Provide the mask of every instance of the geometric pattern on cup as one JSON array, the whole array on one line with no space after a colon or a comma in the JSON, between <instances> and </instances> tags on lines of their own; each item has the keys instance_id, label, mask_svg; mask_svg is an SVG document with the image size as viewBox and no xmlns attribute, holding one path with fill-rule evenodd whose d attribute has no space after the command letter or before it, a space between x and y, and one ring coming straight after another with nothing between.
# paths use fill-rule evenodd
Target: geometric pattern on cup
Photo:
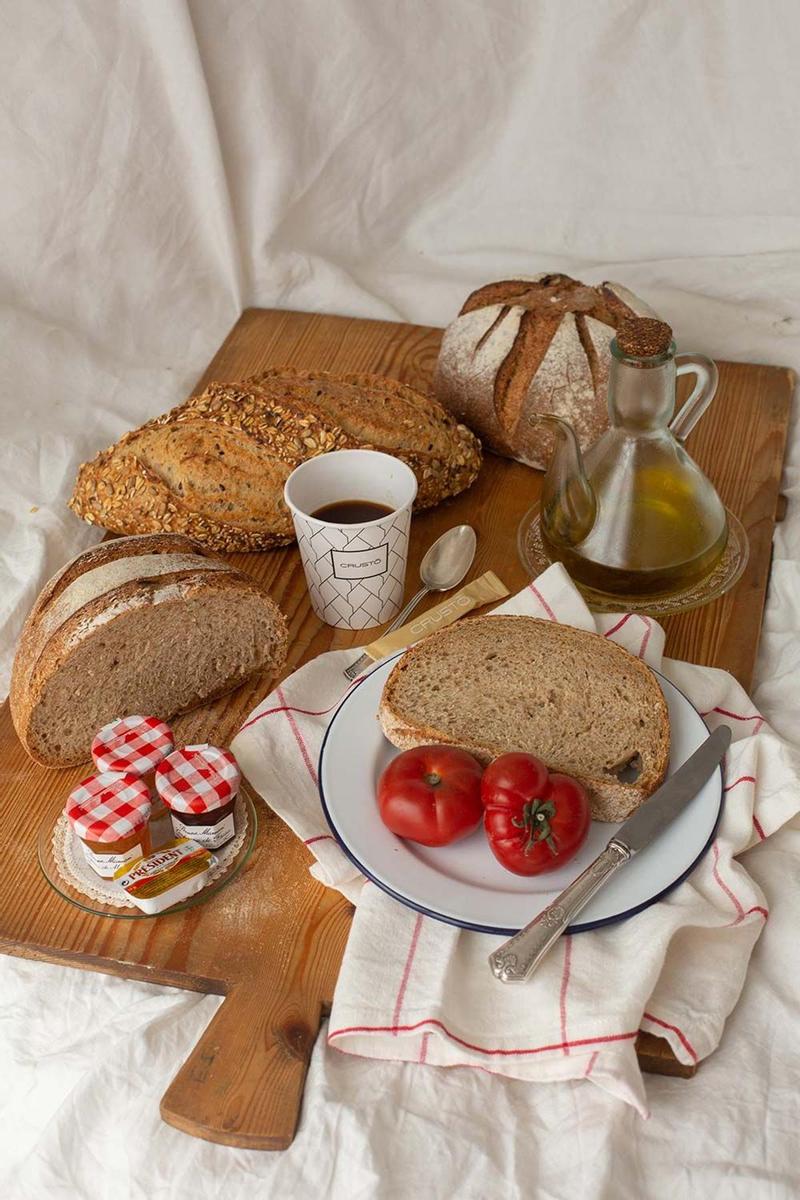
<instances>
[{"instance_id":1,"label":"geometric pattern on cup","mask_svg":"<svg viewBox=\"0 0 800 1200\"><path fill-rule=\"evenodd\" d=\"M298 543L314 612L326 623L342 628L361 629L383 624L397 615L403 600L411 511L409 506L375 525L346 529L334 527L319 528L306 521L300 513L293 515ZM360 552L365 555L362 568L359 558ZM342 574L352 574L356 577L342 578Z\"/></svg>"}]
</instances>

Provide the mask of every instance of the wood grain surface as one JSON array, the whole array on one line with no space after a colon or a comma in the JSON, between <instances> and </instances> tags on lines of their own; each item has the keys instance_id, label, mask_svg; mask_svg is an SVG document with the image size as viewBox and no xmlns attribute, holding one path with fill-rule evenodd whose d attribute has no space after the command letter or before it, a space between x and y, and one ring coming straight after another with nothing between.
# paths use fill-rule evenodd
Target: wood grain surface
<instances>
[{"instance_id":1,"label":"wood grain surface","mask_svg":"<svg viewBox=\"0 0 800 1200\"><path fill-rule=\"evenodd\" d=\"M261 804L258 844L241 876L206 905L150 921L124 921L87 915L64 901L49 887L38 868L35 849L38 830L46 816L54 817L69 789L86 769L50 772L31 763L18 743L6 704L0 713L0 770L3 820L0 824L0 949L8 953L223 995L226 999L162 1100L163 1119L189 1133L229 1145L276 1149L288 1146L295 1130L309 1054L334 988L353 910L342 897L318 884L307 872L312 857L280 820ZM777 367L721 363L719 396L687 444L749 533L752 555L745 575L731 595L703 609L668 621L668 654L729 669L747 687L751 682L770 564L771 542L793 382L791 371ZM425 388L431 379L442 331L418 326L278 311L248 310L243 314L199 382L240 378L267 366L284 363L305 367L382 373ZM407 588L412 593L423 550L445 529L464 520L474 525L479 538L474 574L493 569L513 591L527 581L515 551L518 519L539 496L540 474L489 455L471 491L414 520ZM292 641L286 674L325 649L367 642L374 634L341 632L322 625L311 612L297 551L290 549L229 558L263 582L288 616ZM263 676L221 700L174 722L178 740L229 742L245 716L277 681ZM662 1040L642 1034L637 1048L644 1068L684 1074Z\"/></svg>"}]
</instances>

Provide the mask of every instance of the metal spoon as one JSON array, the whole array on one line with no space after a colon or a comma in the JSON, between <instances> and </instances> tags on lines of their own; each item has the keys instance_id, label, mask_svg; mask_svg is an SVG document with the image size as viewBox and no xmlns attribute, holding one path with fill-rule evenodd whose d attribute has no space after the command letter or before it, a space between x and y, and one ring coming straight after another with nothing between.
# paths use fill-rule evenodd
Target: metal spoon
<instances>
[{"instance_id":1,"label":"metal spoon","mask_svg":"<svg viewBox=\"0 0 800 1200\"><path fill-rule=\"evenodd\" d=\"M388 634L402 625L425 596L431 592L443 592L451 589L461 582L472 564L475 556L477 539L474 529L468 525L459 525L445 532L428 549L420 564L420 575L423 586L410 600L384 633ZM348 679L353 680L372 660L369 655L363 654L343 672Z\"/></svg>"}]
</instances>

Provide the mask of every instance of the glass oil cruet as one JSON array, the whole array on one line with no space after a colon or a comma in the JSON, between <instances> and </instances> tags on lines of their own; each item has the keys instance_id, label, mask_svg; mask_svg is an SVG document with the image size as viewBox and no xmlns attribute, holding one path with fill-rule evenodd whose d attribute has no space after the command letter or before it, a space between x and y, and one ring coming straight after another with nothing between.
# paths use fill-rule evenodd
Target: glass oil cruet
<instances>
[{"instance_id":1,"label":"glass oil cruet","mask_svg":"<svg viewBox=\"0 0 800 1200\"><path fill-rule=\"evenodd\" d=\"M659 320L633 317L623 323L612 341L608 399L610 427L583 455L571 424L547 413L533 418L550 424L556 435L555 450L543 483L541 502L541 535L550 558L561 561L575 580L596 591L635 598L667 595L697 583L711 572L725 551L728 534L726 510L712 485L681 444L714 398L718 375L715 363L700 354L677 354L670 327ZM696 375L695 388L674 418L677 376L689 373Z\"/></svg>"}]
</instances>

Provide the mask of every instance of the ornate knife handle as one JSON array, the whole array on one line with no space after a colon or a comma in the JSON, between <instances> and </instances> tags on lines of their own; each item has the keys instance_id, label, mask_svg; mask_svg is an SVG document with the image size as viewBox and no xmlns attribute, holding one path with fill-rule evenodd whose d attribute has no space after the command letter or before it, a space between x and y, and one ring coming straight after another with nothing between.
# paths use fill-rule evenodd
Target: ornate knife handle
<instances>
[{"instance_id":1,"label":"ornate knife handle","mask_svg":"<svg viewBox=\"0 0 800 1200\"><path fill-rule=\"evenodd\" d=\"M556 941L595 893L612 874L632 856L628 846L612 838L604 850L556 899L527 925L490 955L489 963L495 977L504 983L523 982L529 977Z\"/></svg>"}]
</instances>

